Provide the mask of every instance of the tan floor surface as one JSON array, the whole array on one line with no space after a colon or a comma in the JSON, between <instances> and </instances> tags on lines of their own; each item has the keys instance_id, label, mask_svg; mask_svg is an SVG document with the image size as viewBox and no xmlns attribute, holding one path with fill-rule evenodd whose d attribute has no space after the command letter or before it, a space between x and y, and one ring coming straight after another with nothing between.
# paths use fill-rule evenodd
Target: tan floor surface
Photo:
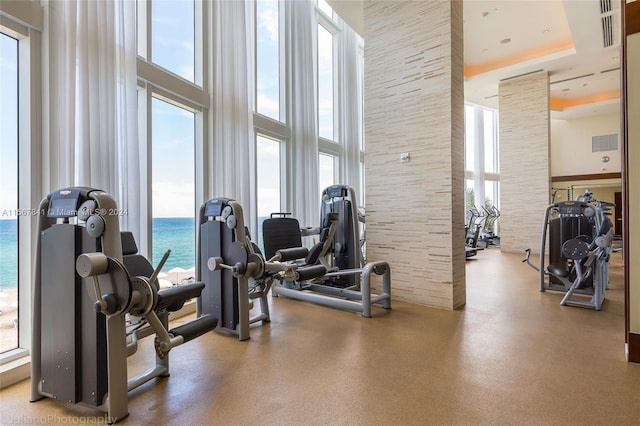
<instances>
[{"instance_id":1,"label":"tan floor surface","mask_svg":"<svg viewBox=\"0 0 640 426\"><path fill-rule=\"evenodd\" d=\"M364 319L357 314L283 298L271 300L272 323L252 328L250 341L240 342L234 337L211 333L171 351L171 377L152 381L129 393L129 417L118 424L219 425L403 425L408 424L463 425L640 425L640 365L627 363L624 358L624 297L620 254L613 255L610 286L602 312L558 305L562 294L537 291L537 274L521 262L522 255L501 254L497 249L485 250L467 264L467 306L457 311L445 311L394 301L392 311L374 308L374 318ZM105 422L98 411L46 399L30 404L28 379L0 392L0 423L84 423ZM131 373L140 371L153 361L149 338L144 347L129 360Z\"/></svg>"}]
</instances>

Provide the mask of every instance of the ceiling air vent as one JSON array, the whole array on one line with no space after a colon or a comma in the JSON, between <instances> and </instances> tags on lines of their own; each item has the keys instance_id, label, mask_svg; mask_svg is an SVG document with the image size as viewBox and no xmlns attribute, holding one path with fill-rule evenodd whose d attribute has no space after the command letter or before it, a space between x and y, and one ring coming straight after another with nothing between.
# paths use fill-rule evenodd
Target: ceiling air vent
<instances>
[{"instance_id":1,"label":"ceiling air vent","mask_svg":"<svg viewBox=\"0 0 640 426\"><path fill-rule=\"evenodd\" d=\"M606 16L601 18L602 22L603 40L603 45L605 48L608 47L613 46L613 18L610 14Z\"/></svg>"},{"instance_id":2,"label":"ceiling air vent","mask_svg":"<svg viewBox=\"0 0 640 426\"><path fill-rule=\"evenodd\" d=\"M614 42L613 31L613 23L612 4L612 0L600 0L601 15L604 15L601 17L603 40L603 45L605 48L608 47L613 46Z\"/></svg>"},{"instance_id":3,"label":"ceiling air vent","mask_svg":"<svg viewBox=\"0 0 640 426\"><path fill-rule=\"evenodd\" d=\"M592 152L614 151L618 151L618 134L607 134L609 135L592 136Z\"/></svg>"}]
</instances>

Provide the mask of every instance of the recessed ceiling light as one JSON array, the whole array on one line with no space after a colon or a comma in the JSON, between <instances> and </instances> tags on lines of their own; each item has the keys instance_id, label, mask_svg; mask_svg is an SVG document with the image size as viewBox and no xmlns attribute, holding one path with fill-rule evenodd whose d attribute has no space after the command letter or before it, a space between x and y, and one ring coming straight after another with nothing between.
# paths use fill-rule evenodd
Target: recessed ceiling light
<instances>
[{"instance_id":1,"label":"recessed ceiling light","mask_svg":"<svg viewBox=\"0 0 640 426\"><path fill-rule=\"evenodd\" d=\"M502 44L507 44L511 42L511 39L510 38L507 38L503 39L499 42Z\"/></svg>"},{"instance_id":2,"label":"recessed ceiling light","mask_svg":"<svg viewBox=\"0 0 640 426\"><path fill-rule=\"evenodd\" d=\"M542 32L547 33L551 32L550 31L549 29L546 29Z\"/></svg>"}]
</instances>

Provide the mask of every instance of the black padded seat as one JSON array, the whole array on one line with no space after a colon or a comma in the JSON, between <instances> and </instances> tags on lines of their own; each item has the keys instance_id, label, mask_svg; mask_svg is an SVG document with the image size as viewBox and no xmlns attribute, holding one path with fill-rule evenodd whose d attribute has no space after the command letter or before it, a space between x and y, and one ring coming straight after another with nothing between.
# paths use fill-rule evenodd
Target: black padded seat
<instances>
[{"instance_id":1,"label":"black padded seat","mask_svg":"<svg viewBox=\"0 0 640 426\"><path fill-rule=\"evenodd\" d=\"M547 270L552 274L559 277L565 277L567 276L569 272L566 267L566 264L560 264L562 265L554 264L550 264L547 266Z\"/></svg>"},{"instance_id":2,"label":"black padded seat","mask_svg":"<svg viewBox=\"0 0 640 426\"><path fill-rule=\"evenodd\" d=\"M172 287L158 291L158 302L155 310L160 311L165 310L171 312L181 309L186 301L193 298L199 297L205 285L202 281L188 284ZM150 262L143 256L138 253L138 249L133 234L129 231L121 231L121 240L123 255L123 263L128 272L131 277L140 276L150 278L154 271L154 269ZM158 290L160 285L157 280L154 284Z\"/></svg>"},{"instance_id":3,"label":"black padded seat","mask_svg":"<svg viewBox=\"0 0 640 426\"><path fill-rule=\"evenodd\" d=\"M128 231L121 231L121 240L123 256L123 263L131 277L142 276L149 278L153 274L154 269L150 262L143 256L138 253L138 249L132 232ZM155 282L156 288L159 288L159 283Z\"/></svg>"}]
</instances>

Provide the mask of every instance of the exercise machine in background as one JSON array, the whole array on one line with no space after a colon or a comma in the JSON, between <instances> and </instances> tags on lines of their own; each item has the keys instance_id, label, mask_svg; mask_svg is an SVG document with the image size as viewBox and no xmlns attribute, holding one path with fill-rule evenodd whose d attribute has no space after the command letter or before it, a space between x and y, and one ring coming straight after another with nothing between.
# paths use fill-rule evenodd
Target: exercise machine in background
<instances>
[{"instance_id":1,"label":"exercise machine in background","mask_svg":"<svg viewBox=\"0 0 640 426\"><path fill-rule=\"evenodd\" d=\"M353 257L353 253L360 253L360 235L348 226L340 228L337 220L339 213L326 206L327 220L323 223L328 227L320 244L311 253L301 245L300 227L296 219L287 218L278 223L294 223L293 229L274 236L281 247L268 246L267 240L272 241L273 233L265 231L266 258L252 241L244 222L242 206L236 201L228 198L214 198L205 202L200 208L197 244L197 279L207 284L197 302L197 317L209 314L220 318L218 330L237 335L239 340L249 339L251 325L260 322L264 324L271 321L267 295L276 287L280 288L280 282L295 283L314 283L318 280L330 280L341 285L332 292L338 297L319 299L332 306L359 311L366 317L371 316L371 305L378 302L390 309L390 273L388 265L384 262L369 263L362 268L357 267L338 271L336 264L347 265L359 265L361 257ZM374 274L383 275L383 294L375 295L370 293L370 275ZM324 260L306 264L299 259L309 256ZM326 255L331 252L340 254L329 263ZM252 309L256 299L259 303L259 311L252 316ZM296 244L291 245L287 243L292 234L297 236ZM351 276L357 276L361 280L353 286ZM349 214L353 211L347 207L336 209ZM335 240L334 235L338 235L344 240Z\"/></svg>"},{"instance_id":2,"label":"exercise machine in background","mask_svg":"<svg viewBox=\"0 0 640 426\"><path fill-rule=\"evenodd\" d=\"M198 318L173 329L168 329L168 313L180 309L186 300L198 296L204 287L201 282L159 291L156 278L169 252L155 271L151 266L149 276L132 276L123 263L123 250L116 203L108 193L91 188L76 187L55 191L41 201L39 211L34 284L32 291L31 402L46 397L93 407L105 412L109 423L115 423L128 415L128 392L154 378L169 375L169 351L174 347L191 340L214 328L217 323L216 317L209 315ZM138 337L155 335L156 363L148 370L128 380L127 357L136 351ZM131 315L143 318L140 327L127 332L127 318Z\"/></svg>"},{"instance_id":3,"label":"exercise machine in background","mask_svg":"<svg viewBox=\"0 0 640 426\"><path fill-rule=\"evenodd\" d=\"M547 290L566 292L560 304L601 310L609 278L608 270L613 230L611 221L608 217L611 213L612 204L596 201L588 191L576 201L556 202L546 208L543 222L540 251L540 263L537 267L530 262L531 249L526 250L525 262L539 273L539 289L542 293ZM549 264L545 267L547 249L547 234L549 238Z\"/></svg>"},{"instance_id":4,"label":"exercise machine in background","mask_svg":"<svg viewBox=\"0 0 640 426\"><path fill-rule=\"evenodd\" d=\"M283 296L353 311L359 312L365 317L371 317L371 306L380 303L384 309L390 309L390 267L386 261L365 262L361 247L355 191L347 185L333 185L323 190L319 228L300 228L298 220L277 214L263 222L263 233L265 253L266 258L273 262L288 261L290 265L296 265L300 268L324 267L327 273L307 279L281 275L276 275L277 282L273 284L272 295ZM380 294L371 293L371 278L373 274L382 276L382 288ZM319 240L309 251L302 246L301 236L317 235ZM297 258L282 259L277 257L278 251L291 248L299 250Z\"/></svg>"}]
</instances>

